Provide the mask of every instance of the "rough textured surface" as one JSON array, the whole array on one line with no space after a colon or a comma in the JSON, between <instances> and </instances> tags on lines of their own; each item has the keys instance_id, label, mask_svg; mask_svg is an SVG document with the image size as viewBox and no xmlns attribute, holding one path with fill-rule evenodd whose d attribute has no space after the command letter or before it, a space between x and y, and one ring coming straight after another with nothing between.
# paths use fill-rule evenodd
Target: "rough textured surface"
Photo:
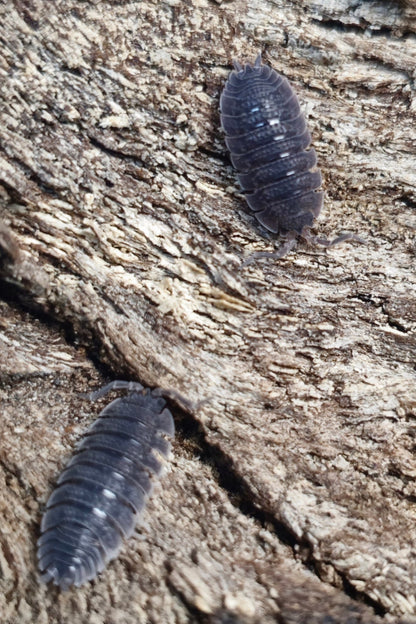
<instances>
[{"instance_id":1,"label":"rough textured surface","mask_svg":"<svg viewBox=\"0 0 416 624\"><path fill-rule=\"evenodd\" d=\"M269 622L416 622L415 487L416 472L415 271L416 185L414 72L416 11L412 2L292 2L284 1L50 2L6 2L1 9L0 230L1 287L16 303L2 305L2 360L0 609L6 624L37 622ZM98 412L78 396L103 382L82 348L107 368L107 376L136 378L146 385L173 389L191 401L209 398L192 416L177 415L184 431L175 444L172 471L147 509L148 527L94 585L64 595L37 585L35 547L41 510L75 442ZM366 246L345 246L326 252L302 246L282 261L258 263L239 271L244 256L274 247L255 226L238 191L219 128L218 99L233 57L252 61L261 48L266 61L290 78L304 106L324 180L326 203L315 228L328 239L342 230L355 231L368 241ZM51 318L64 323L71 346ZM36 311L39 320L28 317L19 306Z\"/></svg>"}]
</instances>

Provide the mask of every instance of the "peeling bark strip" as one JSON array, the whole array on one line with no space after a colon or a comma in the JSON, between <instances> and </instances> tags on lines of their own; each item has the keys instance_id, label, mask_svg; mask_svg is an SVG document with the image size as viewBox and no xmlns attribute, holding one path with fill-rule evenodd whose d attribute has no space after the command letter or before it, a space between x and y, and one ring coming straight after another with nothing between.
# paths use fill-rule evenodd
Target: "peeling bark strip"
<instances>
[{"instance_id":1,"label":"peeling bark strip","mask_svg":"<svg viewBox=\"0 0 416 624\"><path fill-rule=\"evenodd\" d=\"M158 520L143 540L136 540L93 586L57 599L36 586L34 545L46 478L52 484L81 424L74 420L75 389L85 392L85 371L99 377L81 351L73 352L55 327L48 334L32 320L5 312L0 327L4 354L21 349L8 367L3 363L2 445L0 463L3 534L0 538L0 611L6 624L50 621L179 622L231 617L253 621L377 622L411 622L415 617L415 553L416 284L414 256L416 188L414 68L416 9L411 3L248 1L222 2L58 3L9 1L0 10L2 101L0 124L1 292L59 320L112 373L178 392L192 403L210 397L195 417L186 417L175 451L175 479L170 479L166 500L149 502L149 513ZM238 271L243 256L272 248L242 210L219 127L218 103L233 58L250 61L261 49L265 61L289 78L303 103L325 183L326 207L318 229L327 238L340 227L362 234L368 243L364 248L346 245L326 253L303 246L280 263Z\"/></svg>"}]
</instances>

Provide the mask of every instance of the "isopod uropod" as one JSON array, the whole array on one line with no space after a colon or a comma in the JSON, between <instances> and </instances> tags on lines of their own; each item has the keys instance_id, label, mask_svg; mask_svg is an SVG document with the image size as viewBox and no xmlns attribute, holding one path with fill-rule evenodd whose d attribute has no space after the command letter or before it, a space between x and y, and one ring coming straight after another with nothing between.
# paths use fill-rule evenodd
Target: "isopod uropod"
<instances>
[{"instance_id":1,"label":"isopod uropod","mask_svg":"<svg viewBox=\"0 0 416 624\"><path fill-rule=\"evenodd\" d=\"M157 391L144 390L140 383L115 381L90 396L95 399L114 388L125 388L129 391L126 396L116 399L104 408L79 445L76 453L58 479L57 486L47 502L47 507L41 523L41 536L38 541L39 568L42 573L41 580L46 583L52 581L64 591L73 585L78 586L96 577L118 553L123 539L131 535L153 487L152 478L162 472L162 462L169 456L171 445L167 438L174 437L174 421L165 401Z\"/></svg>"},{"instance_id":2,"label":"isopod uropod","mask_svg":"<svg viewBox=\"0 0 416 624\"><path fill-rule=\"evenodd\" d=\"M318 190L322 182L320 170L314 170L317 161L315 149L307 149L311 141L311 136L300 108L299 101L287 79L267 65L263 65L259 54L254 64L241 65L234 60L235 69L231 72L220 99L221 124L226 136L226 143L231 155L231 160L238 173L238 180L244 192L248 204L257 219L268 231L287 235L287 242L277 254L257 253L251 257L282 257L294 246L297 235L328 247L352 238L364 242L353 234L345 233L331 242L311 236L309 229L320 212L323 204L323 192Z\"/></svg>"}]
</instances>

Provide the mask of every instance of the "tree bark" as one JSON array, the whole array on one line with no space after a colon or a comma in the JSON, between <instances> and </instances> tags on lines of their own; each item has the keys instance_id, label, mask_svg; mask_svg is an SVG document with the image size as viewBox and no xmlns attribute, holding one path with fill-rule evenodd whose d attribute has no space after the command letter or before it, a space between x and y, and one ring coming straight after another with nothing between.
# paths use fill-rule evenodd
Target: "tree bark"
<instances>
[{"instance_id":1,"label":"tree bark","mask_svg":"<svg viewBox=\"0 0 416 624\"><path fill-rule=\"evenodd\" d=\"M40 622L282 622L416 622L415 438L416 400L415 245L416 211L415 105L416 9L413 2L291 2L282 0L97 2L17 0L1 7L0 235L2 384L0 611L6 624ZM173 404L178 427L171 469L147 508L144 527L96 582L64 594L37 582L35 546L43 505L74 444L99 411L79 396L111 378L131 378L181 394L195 409ZM245 256L279 245L258 228L238 190L219 126L218 101L233 58L252 61L261 49L265 61L290 79L305 109L324 180L326 202L315 232L330 239L344 229L358 234L367 241L326 250L301 243L285 259L262 261L240 268Z\"/></svg>"}]
</instances>

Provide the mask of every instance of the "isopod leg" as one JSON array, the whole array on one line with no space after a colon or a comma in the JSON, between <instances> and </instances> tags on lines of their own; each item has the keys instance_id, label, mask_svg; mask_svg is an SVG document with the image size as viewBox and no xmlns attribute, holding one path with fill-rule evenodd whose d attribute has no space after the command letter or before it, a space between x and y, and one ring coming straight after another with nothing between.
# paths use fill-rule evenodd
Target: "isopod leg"
<instances>
[{"instance_id":1,"label":"isopod leg","mask_svg":"<svg viewBox=\"0 0 416 624\"><path fill-rule=\"evenodd\" d=\"M289 233L286 241L280 248L277 252L255 252L246 258L246 260L241 264L240 269L244 268L256 260L263 258L269 258L280 259L287 255L294 247L296 244L296 233Z\"/></svg>"},{"instance_id":2,"label":"isopod leg","mask_svg":"<svg viewBox=\"0 0 416 624\"><path fill-rule=\"evenodd\" d=\"M349 241L355 241L362 244L366 244L366 241L357 235L349 232L346 232L342 234L330 241L326 239L311 235L308 228L304 228L301 235L307 242L311 244L320 245L327 248L335 246L343 243Z\"/></svg>"},{"instance_id":3,"label":"isopod leg","mask_svg":"<svg viewBox=\"0 0 416 624\"><path fill-rule=\"evenodd\" d=\"M114 380L96 391L88 394L87 396L92 402L104 396L109 392L113 390L124 389L130 392L134 391L139 392L144 389L142 385L138 382L130 381L118 380Z\"/></svg>"},{"instance_id":4,"label":"isopod leg","mask_svg":"<svg viewBox=\"0 0 416 624\"><path fill-rule=\"evenodd\" d=\"M362 244L366 244L366 241L357 235L352 233L346 232L337 237L331 241L328 247L331 247L342 243L348 241L355 241Z\"/></svg>"}]
</instances>

